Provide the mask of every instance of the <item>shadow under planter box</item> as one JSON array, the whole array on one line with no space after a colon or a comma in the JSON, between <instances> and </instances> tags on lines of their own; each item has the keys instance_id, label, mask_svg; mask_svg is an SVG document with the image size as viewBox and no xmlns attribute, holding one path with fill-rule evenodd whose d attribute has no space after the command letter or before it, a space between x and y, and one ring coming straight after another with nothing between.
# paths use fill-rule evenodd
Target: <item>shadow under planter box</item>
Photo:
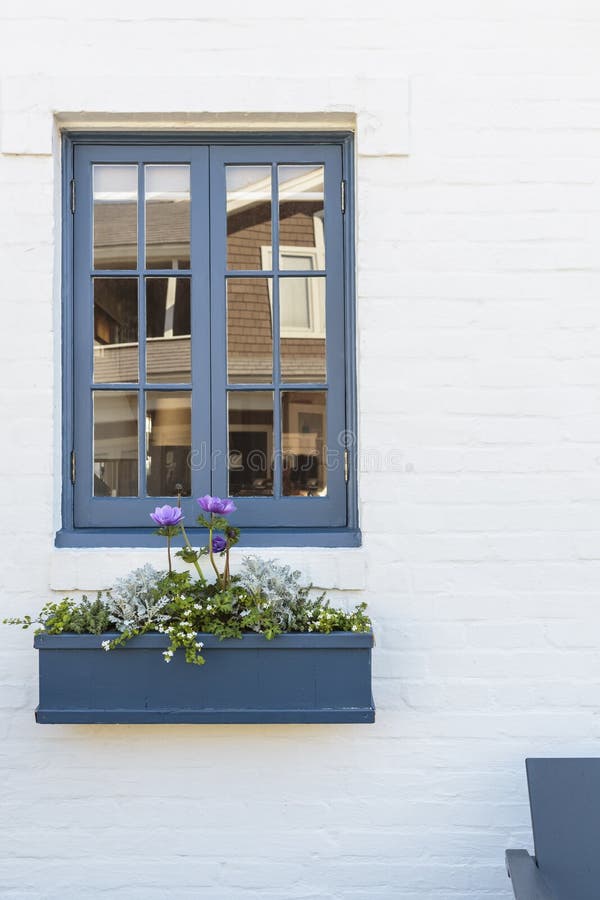
<instances>
[{"instance_id":1,"label":"shadow under planter box","mask_svg":"<svg viewBox=\"0 0 600 900\"><path fill-rule=\"evenodd\" d=\"M240 639L219 640L214 634L199 634L197 639L204 643L205 665L186 664L183 651L178 649L168 665L161 654L170 644L166 636L155 632L133 638L125 645L107 652L101 648L102 641L114 639L117 635L36 634L34 644L39 651L39 705L36 711L37 723L371 723L375 717L371 686L372 633L335 632L330 634L295 633L279 635L271 641L258 634L246 634Z\"/></svg>"}]
</instances>

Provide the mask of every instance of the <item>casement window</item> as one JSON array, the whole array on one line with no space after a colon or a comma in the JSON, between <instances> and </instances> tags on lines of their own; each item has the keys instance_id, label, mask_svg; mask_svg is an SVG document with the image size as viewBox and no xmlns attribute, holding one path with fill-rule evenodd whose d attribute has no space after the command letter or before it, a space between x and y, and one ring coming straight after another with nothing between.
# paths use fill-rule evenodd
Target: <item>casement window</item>
<instances>
[{"instance_id":1,"label":"casement window","mask_svg":"<svg viewBox=\"0 0 600 900\"><path fill-rule=\"evenodd\" d=\"M247 544L357 544L353 360L354 356L354 315L352 291L351 141L346 135L229 138L78 136L65 140L64 471L63 529L57 543L90 545L139 544L151 525L149 514L158 504L180 502L190 525L197 516L196 498L207 493L234 498L238 510L232 521L244 528Z\"/></svg>"}]
</instances>

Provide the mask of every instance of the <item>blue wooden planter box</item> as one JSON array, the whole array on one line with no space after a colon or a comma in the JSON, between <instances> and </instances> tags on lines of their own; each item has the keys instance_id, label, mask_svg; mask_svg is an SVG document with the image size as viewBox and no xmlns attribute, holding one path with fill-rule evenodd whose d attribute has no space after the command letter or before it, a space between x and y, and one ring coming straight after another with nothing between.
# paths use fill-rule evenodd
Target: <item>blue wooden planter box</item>
<instances>
[{"instance_id":1,"label":"blue wooden planter box","mask_svg":"<svg viewBox=\"0 0 600 900\"><path fill-rule=\"evenodd\" d=\"M337 633L331 635L302 633L281 635L270 641L259 635L246 635L241 639L219 640L215 635L201 634L206 662L202 667L186 663L181 649L167 665L161 652L169 646L167 637L157 633L135 637L124 647L105 652L100 643L117 635L37 634L33 645L39 650L39 704L35 715L38 723L332 723L373 722L375 713L371 689L371 667L372 633Z\"/></svg>"}]
</instances>

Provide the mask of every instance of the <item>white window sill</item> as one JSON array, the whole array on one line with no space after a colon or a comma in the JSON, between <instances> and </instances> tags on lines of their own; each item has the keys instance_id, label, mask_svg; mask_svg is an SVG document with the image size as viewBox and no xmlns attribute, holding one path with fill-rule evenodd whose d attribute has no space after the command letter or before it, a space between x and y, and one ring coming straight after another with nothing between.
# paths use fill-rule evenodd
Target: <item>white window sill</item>
<instances>
[{"instance_id":1,"label":"white window sill","mask_svg":"<svg viewBox=\"0 0 600 900\"><path fill-rule=\"evenodd\" d=\"M117 578L122 576L132 569L149 563L159 569L166 568L167 562L166 549L130 548L53 548L50 565L50 589L58 592L107 590ZM301 571L305 579L319 589L363 591L366 585L366 555L363 548L284 548L245 548L232 551L232 572L236 571L244 555L255 555L265 559L275 559ZM175 567L181 570L190 569L181 560L175 558ZM209 569L204 561L204 570L208 575Z\"/></svg>"}]
</instances>

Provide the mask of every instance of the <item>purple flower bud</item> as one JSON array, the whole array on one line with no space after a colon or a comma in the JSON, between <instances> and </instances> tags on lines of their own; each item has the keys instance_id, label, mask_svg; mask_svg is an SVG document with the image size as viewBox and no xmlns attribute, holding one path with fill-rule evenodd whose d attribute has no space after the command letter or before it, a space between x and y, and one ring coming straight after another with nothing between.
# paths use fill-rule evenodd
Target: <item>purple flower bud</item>
<instances>
[{"instance_id":1,"label":"purple flower bud","mask_svg":"<svg viewBox=\"0 0 600 900\"><path fill-rule=\"evenodd\" d=\"M180 524L184 517L180 508L176 507L172 507L168 505L163 505L165 506L155 508L154 513L150 513L151 519L160 527L176 526Z\"/></svg>"},{"instance_id":2,"label":"purple flower bud","mask_svg":"<svg viewBox=\"0 0 600 900\"><path fill-rule=\"evenodd\" d=\"M212 541L212 549L213 553L219 553L225 550L227 546L227 541L223 536L219 535L214 535Z\"/></svg>"},{"instance_id":3,"label":"purple flower bud","mask_svg":"<svg viewBox=\"0 0 600 900\"><path fill-rule=\"evenodd\" d=\"M224 516L228 515L237 509L232 500L228 499L222 499L214 496L206 495L197 499L197 502L204 511Z\"/></svg>"}]
</instances>

